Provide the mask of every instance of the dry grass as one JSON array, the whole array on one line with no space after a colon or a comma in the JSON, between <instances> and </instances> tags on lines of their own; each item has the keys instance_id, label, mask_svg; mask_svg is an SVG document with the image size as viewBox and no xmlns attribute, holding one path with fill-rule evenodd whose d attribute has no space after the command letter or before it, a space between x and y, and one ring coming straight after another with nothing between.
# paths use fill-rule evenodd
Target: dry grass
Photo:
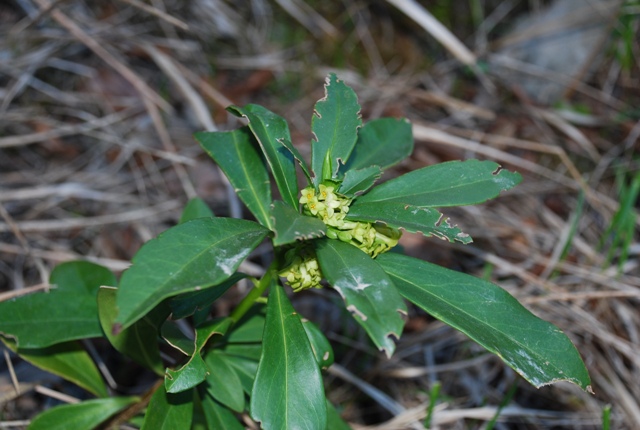
<instances>
[{"instance_id":1,"label":"dry grass","mask_svg":"<svg viewBox=\"0 0 640 430\"><path fill-rule=\"evenodd\" d=\"M386 115L407 117L413 122L417 150L395 173L451 159L487 158L523 173L524 184L489 204L446 211L476 241L467 247L406 235L402 241L409 254L498 282L537 315L557 325L575 342L592 376L595 396L563 383L535 390L499 361L455 331L415 310L393 358L386 361L359 333L336 324L330 294L302 295L295 301L328 330L340 362L326 374L331 398L354 428L385 429L421 428L435 382L443 384L432 418L433 429L483 428L499 412L498 429L599 428L604 405L612 405L611 428L634 429L640 421L640 244L635 231L627 260L608 262L598 244L619 207L615 175L621 169L637 176L640 127L637 108L640 95L638 61L626 70L614 55L607 55L593 72L570 81L563 99L590 110L583 115L534 104L519 87L472 67L467 73L454 58L469 64L475 58L496 59L500 30L528 7L516 2L486 1L484 16L467 25L462 4L451 7L444 30L428 19L417 24L391 5L403 2L313 2L314 8L299 0L256 1L237 4L220 0L140 0L80 1L18 0L0 5L0 292L2 299L46 287L50 270L59 262L85 257L121 272L141 244L176 222L188 197L204 197L218 215L239 215L241 210L218 171L190 136L197 130L235 127L238 123L222 109L230 104L261 103L289 119L296 143L307 145L312 105L320 96L325 73L333 69L358 92L366 119ZM85 395L11 357L19 380L11 382L7 353L0 367L0 428L22 428L33 414L49 404L51 387L71 397ZM535 75L536 71L501 56L499 62ZM561 81L567 77L547 73L544 78ZM639 54L637 37L629 49Z\"/></svg>"}]
</instances>

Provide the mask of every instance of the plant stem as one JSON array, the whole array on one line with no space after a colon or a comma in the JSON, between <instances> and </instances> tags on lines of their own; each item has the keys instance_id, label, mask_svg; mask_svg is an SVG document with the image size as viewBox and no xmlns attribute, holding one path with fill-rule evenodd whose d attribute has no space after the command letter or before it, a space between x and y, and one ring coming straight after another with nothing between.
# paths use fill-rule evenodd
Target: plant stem
<instances>
[{"instance_id":1,"label":"plant stem","mask_svg":"<svg viewBox=\"0 0 640 430\"><path fill-rule=\"evenodd\" d=\"M241 319L244 315L263 294L271 283L275 273L275 261L268 269L263 277L258 281L256 285L242 300L236 307L230 315L230 317L233 321L235 323Z\"/></svg>"},{"instance_id":2,"label":"plant stem","mask_svg":"<svg viewBox=\"0 0 640 430\"><path fill-rule=\"evenodd\" d=\"M120 425L125 423L144 410L150 402L151 398L156 391L164 385L164 379L160 379L143 394L139 401L128 407L106 422L101 425L98 429L116 429L120 427Z\"/></svg>"}]
</instances>

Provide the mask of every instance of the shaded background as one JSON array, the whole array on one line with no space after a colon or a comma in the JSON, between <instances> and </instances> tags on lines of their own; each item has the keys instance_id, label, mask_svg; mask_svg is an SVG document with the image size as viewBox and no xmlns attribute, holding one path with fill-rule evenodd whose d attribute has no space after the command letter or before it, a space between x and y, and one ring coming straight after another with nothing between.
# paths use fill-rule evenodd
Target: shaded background
<instances>
[{"instance_id":1,"label":"shaded background","mask_svg":"<svg viewBox=\"0 0 640 430\"><path fill-rule=\"evenodd\" d=\"M518 0L421 1L185 0L124 0L92 1L11 0L0 3L0 300L30 288L43 288L55 263L85 257L121 273L141 244L175 223L188 198L201 196L220 217L234 214L237 200L229 194L217 168L191 137L194 131L234 129L241 123L223 109L230 104L259 103L289 120L294 143L307 156L313 105L323 94L324 77L332 70L358 93L364 120L385 116L408 117L414 125L414 155L388 173L388 177L442 161L471 158L490 159L524 175L524 183L488 204L443 211L476 241L466 247L406 233L401 242L408 254L499 283L537 315L559 326L575 342L592 376L595 396L565 382L537 390L461 334L413 308L394 357L387 361L335 304L336 296L326 290L295 295L295 307L324 328L336 351L337 364L325 374L329 397L354 428L394 429L421 428L429 405L435 404L430 423L444 429L489 428L495 415L497 429L600 428L604 409L610 404L612 429L636 428L640 420L640 316L638 312L640 289L638 222L640 107L639 1ZM22 428L36 413L61 401L42 394L41 386L81 399L87 394L12 357L22 392L16 393L5 361L0 361L0 428ZM151 380L130 362L114 361L112 350L98 342L94 346L121 392L141 392ZM223 313L237 301L239 293L227 295L211 312ZM250 261L259 270L259 252ZM429 395L440 384L440 395Z\"/></svg>"}]
</instances>

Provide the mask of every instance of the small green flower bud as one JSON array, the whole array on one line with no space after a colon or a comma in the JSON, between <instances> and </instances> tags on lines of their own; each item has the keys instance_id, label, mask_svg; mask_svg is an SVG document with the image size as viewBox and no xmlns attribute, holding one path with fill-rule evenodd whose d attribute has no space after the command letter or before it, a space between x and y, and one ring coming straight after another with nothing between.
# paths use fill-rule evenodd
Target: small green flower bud
<instances>
[{"instance_id":1,"label":"small green flower bud","mask_svg":"<svg viewBox=\"0 0 640 430\"><path fill-rule=\"evenodd\" d=\"M298 245L285 253L285 260L290 261L286 268L279 272L279 276L286 278L288 283L295 292L310 288L321 288L322 275L314 251L303 245Z\"/></svg>"},{"instance_id":2,"label":"small green flower bud","mask_svg":"<svg viewBox=\"0 0 640 430\"><path fill-rule=\"evenodd\" d=\"M340 240L344 242L350 242L352 238L352 236L350 232L348 231L339 231L338 234L339 241Z\"/></svg>"},{"instance_id":3,"label":"small green flower bud","mask_svg":"<svg viewBox=\"0 0 640 430\"><path fill-rule=\"evenodd\" d=\"M337 239L338 237L338 230L335 229L329 226L327 229L326 236L331 239Z\"/></svg>"}]
</instances>

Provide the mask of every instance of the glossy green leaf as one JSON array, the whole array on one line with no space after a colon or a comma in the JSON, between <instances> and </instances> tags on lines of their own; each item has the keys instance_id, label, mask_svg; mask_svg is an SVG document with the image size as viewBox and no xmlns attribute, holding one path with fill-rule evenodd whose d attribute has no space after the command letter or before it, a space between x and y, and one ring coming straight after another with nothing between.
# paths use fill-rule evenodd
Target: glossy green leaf
<instances>
[{"instance_id":1,"label":"glossy green leaf","mask_svg":"<svg viewBox=\"0 0 640 430\"><path fill-rule=\"evenodd\" d=\"M555 326L534 316L506 291L489 282L400 254L388 253L378 257L377 261L389 275L403 296L440 320L459 330L490 351L496 354L534 386L539 387L559 381L572 382L589 391L590 378L578 352L569 339Z\"/></svg>"},{"instance_id":2,"label":"glossy green leaf","mask_svg":"<svg viewBox=\"0 0 640 430\"><path fill-rule=\"evenodd\" d=\"M282 287L273 282L269 296L262 353L251 397L251 415L266 429L314 429L325 430L327 414L322 377L301 321L288 299Z\"/></svg>"},{"instance_id":3,"label":"glossy green leaf","mask_svg":"<svg viewBox=\"0 0 640 430\"><path fill-rule=\"evenodd\" d=\"M238 196L261 224L271 229L271 220L269 214L272 201L269 177L267 169L248 127L243 128L227 132L198 132L194 136L203 148L221 168L234 188Z\"/></svg>"},{"instance_id":4,"label":"glossy green leaf","mask_svg":"<svg viewBox=\"0 0 640 430\"><path fill-rule=\"evenodd\" d=\"M330 367L334 361L334 353L330 343L319 328L312 322L305 319L302 319L303 326L307 334L312 349L316 358L318 365L323 369Z\"/></svg>"},{"instance_id":5,"label":"glossy green leaf","mask_svg":"<svg viewBox=\"0 0 640 430\"><path fill-rule=\"evenodd\" d=\"M227 358L228 363L234 368L240 380L243 389L246 394L250 395L252 390L259 362L255 359L229 354L226 352L222 352Z\"/></svg>"},{"instance_id":6,"label":"glossy green leaf","mask_svg":"<svg viewBox=\"0 0 640 430\"><path fill-rule=\"evenodd\" d=\"M356 247L338 240L324 239L317 241L316 252L321 269L327 280L340 294L345 301L347 310L351 312L355 319L365 330L376 346L383 351L390 357L395 349L395 344L392 338L399 339L405 322L400 314L407 314L406 304L387 275L378 264L365 253Z\"/></svg>"},{"instance_id":7,"label":"glossy green leaf","mask_svg":"<svg viewBox=\"0 0 640 430\"><path fill-rule=\"evenodd\" d=\"M194 387L204 381L210 372L201 355L201 351L204 347L209 339L216 334L224 335L231 325L232 320L229 317L220 319L208 321L195 329L194 351L187 363L180 368L176 370L167 369L165 376L165 388L168 393L176 393L184 391Z\"/></svg>"},{"instance_id":8,"label":"glossy green leaf","mask_svg":"<svg viewBox=\"0 0 640 430\"><path fill-rule=\"evenodd\" d=\"M491 161L467 160L446 162L430 166L410 172L375 187L364 195L358 198L354 204L386 202L394 202L421 207L444 207L477 204L495 197L502 191L507 190L518 184L522 179L520 174L501 169L499 165Z\"/></svg>"},{"instance_id":9,"label":"glossy green leaf","mask_svg":"<svg viewBox=\"0 0 640 430\"><path fill-rule=\"evenodd\" d=\"M42 348L16 348L16 344L11 339L0 338L8 348L17 353L21 358L39 368L63 378L85 389L91 393L99 397L104 397L108 396L107 388L94 362L89 355L81 346L78 342L73 341L61 343Z\"/></svg>"},{"instance_id":10,"label":"glossy green leaf","mask_svg":"<svg viewBox=\"0 0 640 430\"><path fill-rule=\"evenodd\" d=\"M301 154L295 146L289 141L285 140L281 142L293 156L298 163L302 170L308 182L308 184L312 184L312 179L310 169L307 163Z\"/></svg>"},{"instance_id":11,"label":"glossy green leaf","mask_svg":"<svg viewBox=\"0 0 640 430\"><path fill-rule=\"evenodd\" d=\"M345 174L342 182L338 191L341 194L351 198L360 195L373 186L375 182L379 179L382 174L382 169L378 166L369 166L369 167L358 169L347 170Z\"/></svg>"},{"instance_id":12,"label":"glossy green leaf","mask_svg":"<svg viewBox=\"0 0 640 430\"><path fill-rule=\"evenodd\" d=\"M192 315L196 312L209 307L230 288L241 280L249 276L242 273L236 272L229 278L220 284L197 291L182 294L176 297L172 298L169 302L172 312L172 318L178 320Z\"/></svg>"},{"instance_id":13,"label":"glossy green leaf","mask_svg":"<svg viewBox=\"0 0 640 430\"><path fill-rule=\"evenodd\" d=\"M257 361L260 360L262 353L262 345L258 343L232 343L228 344L224 347L224 351L230 355L238 356L243 357Z\"/></svg>"},{"instance_id":14,"label":"glossy green leaf","mask_svg":"<svg viewBox=\"0 0 640 430\"><path fill-rule=\"evenodd\" d=\"M255 303L252 307L241 319L234 324L232 329L226 337L226 341L229 343L258 343L262 342L264 327L266 316L266 305L259 303Z\"/></svg>"},{"instance_id":15,"label":"glossy green leaf","mask_svg":"<svg viewBox=\"0 0 640 430\"><path fill-rule=\"evenodd\" d=\"M258 244L269 234L268 230L254 222L239 219L221 218L200 218L173 227L143 245L133 259L133 265L123 273L118 290L117 299L119 314L116 322L122 324L124 329L143 316L164 299L182 293L196 290L219 284L232 276L241 263Z\"/></svg>"},{"instance_id":16,"label":"glossy green leaf","mask_svg":"<svg viewBox=\"0 0 640 430\"><path fill-rule=\"evenodd\" d=\"M106 337L114 348L121 353L131 358L138 363L152 370L159 375L164 375L164 366L160 356L159 343L159 328L169 315L170 311L166 304L162 304L129 327L114 336L112 329L117 315L116 298L117 289L113 287L101 287L98 293L99 318Z\"/></svg>"},{"instance_id":17,"label":"glossy green leaf","mask_svg":"<svg viewBox=\"0 0 640 430\"><path fill-rule=\"evenodd\" d=\"M163 339L171 346L186 356L192 356L195 350L194 340L195 334L191 337L187 336L181 329L177 322L168 319L161 327L160 332Z\"/></svg>"},{"instance_id":18,"label":"glossy green leaf","mask_svg":"<svg viewBox=\"0 0 640 430\"><path fill-rule=\"evenodd\" d=\"M179 393L171 394L165 391L164 386L160 386L153 395L145 414L145 418L141 430L191 430L194 409L193 399L194 395L193 390L184 391Z\"/></svg>"},{"instance_id":19,"label":"glossy green leaf","mask_svg":"<svg viewBox=\"0 0 640 430\"><path fill-rule=\"evenodd\" d=\"M206 390L209 395L225 406L237 412L242 412L245 407L245 397L242 382L235 368L229 363L234 359L218 350L214 349L207 354L205 360L210 372L206 379Z\"/></svg>"},{"instance_id":20,"label":"glossy green leaf","mask_svg":"<svg viewBox=\"0 0 640 430\"><path fill-rule=\"evenodd\" d=\"M406 118L381 118L367 122L358 132L358 139L355 147L346 165L342 170L362 169L371 166L378 166L383 170L403 160L412 153L414 144L411 124Z\"/></svg>"},{"instance_id":21,"label":"glossy green leaf","mask_svg":"<svg viewBox=\"0 0 640 430\"><path fill-rule=\"evenodd\" d=\"M233 326L231 331L225 337L226 343L219 348L214 350L216 354L224 355L224 359L234 370L240 380L242 388L247 395L251 393L262 349L262 342L266 312L266 305L260 303L255 305L237 322Z\"/></svg>"},{"instance_id":22,"label":"glossy green leaf","mask_svg":"<svg viewBox=\"0 0 640 430\"><path fill-rule=\"evenodd\" d=\"M196 197L189 200L182 213L179 222L181 224L195 219L209 217L215 217L214 213L208 206L201 198Z\"/></svg>"},{"instance_id":23,"label":"glossy green leaf","mask_svg":"<svg viewBox=\"0 0 640 430\"><path fill-rule=\"evenodd\" d=\"M356 201L350 208L346 219L367 222L381 222L395 228L402 228L410 232L418 232L428 236L432 236L452 242L457 241L466 244L472 242L472 238L457 227L449 224L448 220L437 210L433 208L424 208L408 205L395 201L389 201L366 203Z\"/></svg>"},{"instance_id":24,"label":"glossy green leaf","mask_svg":"<svg viewBox=\"0 0 640 430\"><path fill-rule=\"evenodd\" d=\"M249 104L243 107L231 106L228 110L243 116L248 119L250 128L260 145L271 170L283 200L292 207L298 209L298 188L294 157L292 153L284 146L283 142L290 142L291 138L287 122L281 117L261 106L253 104Z\"/></svg>"},{"instance_id":25,"label":"glossy green leaf","mask_svg":"<svg viewBox=\"0 0 640 430\"><path fill-rule=\"evenodd\" d=\"M336 409L328 399L327 401L327 425L326 430L351 430L351 428L342 418Z\"/></svg>"},{"instance_id":26,"label":"glossy green leaf","mask_svg":"<svg viewBox=\"0 0 640 430\"><path fill-rule=\"evenodd\" d=\"M356 143L359 128L362 124L360 109L355 92L332 73L326 80L325 89L325 97L316 103L312 120L312 130L315 140L312 144L312 152L311 165L314 175L313 181L316 188L323 180L337 177L339 166L346 163ZM324 166L326 159L331 163L329 167ZM322 173L326 171L330 174L323 177Z\"/></svg>"},{"instance_id":27,"label":"glossy green leaf","mask_svg":"<svg viewBox=\"0 0 640 430\"><path fill-rule=\"evenodd\" d=\"M62 405L54 407L45 411L34 418L29 425L28 430L66 430L70 429L79 430L92 430L98 427L102 423L126 407L137 401L138 397L109 397L111 398L96 399L84 401L79 403Z\"/></svg>"},{"instance_id":28,"label":"glossy green leaf","mask_svg":"<svg viewBox=\"0 0 640 430\"><path fill-rule=\"evenodd\" d=\"M48 292L38 292L0 302L0 335L14 339L19 347L28 348L40 348L66 341L85 338L102 337L103 333L98 319L96 298L98 289L101 285L116 285L116 278L106 267L84 261L73 261L60 264L51 272L50 283L56 286Z\"/></svg>"},{"instance_id":29,"label":"glossy green leaf","mask_svg":"<svg viewBox=\"0 0 640 430\"><path fill-rule=\"evenodd\" d=\"M218 402L208 394L204 393L202 396L202 405L206 420L209 429L232 430L244 430L245 426L240 423L232 411Z\"/></svg>"},{"instance_id":30,"label":"glossy green leaf","mask_svg":"<svg viewBox=\"0 0 640 430\"><path fill-rule=\"evenodd\" d=\"M324 236L326 232L326 225L318 218L302 215L296 210L280 201L275 201L272 207L272 211L274 222L274 228L275 236L273 240L274 246L279 246L296 242L302 240L307 240Z\"/></svg>"}]
</instances>

